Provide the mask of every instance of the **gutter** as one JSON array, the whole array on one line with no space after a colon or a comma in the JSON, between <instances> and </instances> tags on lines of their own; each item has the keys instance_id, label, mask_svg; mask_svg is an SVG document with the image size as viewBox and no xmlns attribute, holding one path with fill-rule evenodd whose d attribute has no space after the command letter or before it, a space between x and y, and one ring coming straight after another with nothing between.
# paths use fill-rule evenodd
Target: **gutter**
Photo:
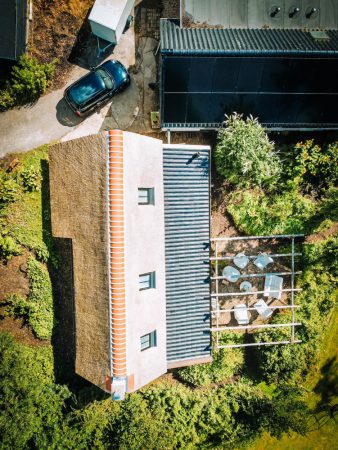
<instances>
[{"instance_id":1,"label":"gutter","mask_svg":"<svg viewBox=\"0 0 338 450\"><path fill-rule=\"evenodd\" d=\"M309 56L313 57L318 56L322 57L330 56L334 56L338 58L338 50L327 50L323 51L317 50L256 50L249 49L229 50L220 49L222 50L198 49L165 49L161 48L161 54L164 56L284 56Z\"/></svg>"}]
</instances>

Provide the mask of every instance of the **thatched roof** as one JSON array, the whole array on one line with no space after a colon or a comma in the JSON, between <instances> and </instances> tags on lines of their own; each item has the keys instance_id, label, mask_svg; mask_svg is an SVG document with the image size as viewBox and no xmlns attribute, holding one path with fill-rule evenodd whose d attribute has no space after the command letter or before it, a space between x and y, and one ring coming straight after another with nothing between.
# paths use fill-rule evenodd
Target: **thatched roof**
<instances>
[{"instance_id":1,"label":"thatched roof","mask_svg":"<svg viewBox=\"0 0 338 450\"><path fill-rule=\"evenodd\" d=\"M52 225L53 237L71 238L73 245L73 273L74 285L76 358L75 367L76 373L99 387L104 388L105 378L110 373L109 362L109 308L107 216L106 155L106 136L102 133L97 135L86 137L55 145L50 150L50 182Z\"/></svg>"}]
</instances>

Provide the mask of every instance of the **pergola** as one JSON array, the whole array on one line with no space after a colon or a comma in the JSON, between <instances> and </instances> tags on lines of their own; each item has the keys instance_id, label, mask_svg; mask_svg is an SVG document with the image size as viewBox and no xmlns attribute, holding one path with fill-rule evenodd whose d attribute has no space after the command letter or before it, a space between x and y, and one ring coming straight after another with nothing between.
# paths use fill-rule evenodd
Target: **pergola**
<instances>
[{"instance_id":1,"label":"pergola","mask_svg":"<svg viewBox=\"0 0 338 450\"><path fill-rule=\"evenodd\" d=\"M299 270L295 270L295 259L301 257L302 253L295 250L295 245L301 242L304 236L303 234L288 235L250 236L211 238L211 255L210 260L214 266L216 272L211 278L212 322L211 330L214 334L215 338L213 341L214 348L219 349L224 348L247 347L284 344L294 344L302 342L295 337L295 327L302 325L296 318L296 310L301 306L295 303L295 293L302 290L295 287L295 276L303 272ZM290 304L270 306L271 314L277 310L283 310L287 309L291 310L291 321L288 323L277 323L249 324L230 326L220 324L222 315L234 313L234 307L230 308L222 308L220 301L246 298L251 300L258 295L267 295L265 290L253 290L242 292L233 288L230 292L223 292L220 288L220 283L227 279L220 271L220 263L232 261L236 255L231 255L227 253L227 247L235 241L255 241L260 243L273 242L282 245L284 251L286 243L289 250L281 252L264 253L275 261L281 258L287 259L290 266L289 270L283 271L275 271L264 272L257 269L256 273L241 272L237 279L255 279L269 276L288 277L290 287L280 289L281 294L286 293ZM272 329L274 328L291 328L290 339L286 340L262 342L223 344L220 338L220 333L232 331L246 331L258 329ZM250 262L257 259L262 253L256 252L259 254L245 254ZM248 306L244 309L247 311L257 311L257 307ZM220 247L226 249L220 251Z\"/></svg>"}]
</instances>

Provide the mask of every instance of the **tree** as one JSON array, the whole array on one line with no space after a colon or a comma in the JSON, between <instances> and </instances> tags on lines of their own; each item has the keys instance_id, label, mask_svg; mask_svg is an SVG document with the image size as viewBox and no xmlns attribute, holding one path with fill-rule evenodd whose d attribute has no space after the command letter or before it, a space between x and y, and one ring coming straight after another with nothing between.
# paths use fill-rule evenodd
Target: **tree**
<instances>
[{"instance_id":1,"label":"tree","mask_svg":"<svg viewBox=\"0 0 338 450\"><path fill-rule=\"evenodd\" d=\"M33 348L16 344L10 334L0 333L0 422L1 449L47 448L59 432L63 419L63 409L65 401L70 397L70 391L65 387L54 383L52 357L52 349L47 347L43 348Z\"/></svg>"},{"instance_id":2,"label":"tree","mask_svg":"<svg viewBox=\"0 0 338 450\"><path fill-rule=\"evenodd\" d=\"M278 156L274 151L274 143L270 141L264 130L257 120L250 116L244 120L242 116L236 113L226 118L225 128L221 128L218 134L218 141L215 153L215 158L217 171L226 178L231 183L239 187L270 186L275 184L281 172L281 163Z\"/></svg>"}]
</instances>

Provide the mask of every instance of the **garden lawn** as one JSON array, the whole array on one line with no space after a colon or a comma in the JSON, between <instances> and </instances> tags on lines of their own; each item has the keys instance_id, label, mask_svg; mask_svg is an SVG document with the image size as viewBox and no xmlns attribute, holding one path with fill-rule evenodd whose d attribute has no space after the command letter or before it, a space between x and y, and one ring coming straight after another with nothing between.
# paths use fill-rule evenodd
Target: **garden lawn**
<instances>
[{"instance_id":1,"label":"garden lawn","mask_svg":"<svg viewBox=\"0 0 338 450\"><path fill-rule=\"evenodd\" d=\"M317 430L311 431L304 436L292 432L290 436L284 435L281 440L271 437L268 433L264 433L262 437L255 442L249 450L327 450L336 448L337 438L337 424L327 416L327 423ZM314 408L320 400L320 396L313 391L321 378L321 370L330 359L337 357L338 339L338 315L336 310L333 314L324 342L322 354L319 366L313 368L308 377L306 385L311 386L311 391L307 397L307 402L310 408Z\"/></svg>"}]
</instances>

